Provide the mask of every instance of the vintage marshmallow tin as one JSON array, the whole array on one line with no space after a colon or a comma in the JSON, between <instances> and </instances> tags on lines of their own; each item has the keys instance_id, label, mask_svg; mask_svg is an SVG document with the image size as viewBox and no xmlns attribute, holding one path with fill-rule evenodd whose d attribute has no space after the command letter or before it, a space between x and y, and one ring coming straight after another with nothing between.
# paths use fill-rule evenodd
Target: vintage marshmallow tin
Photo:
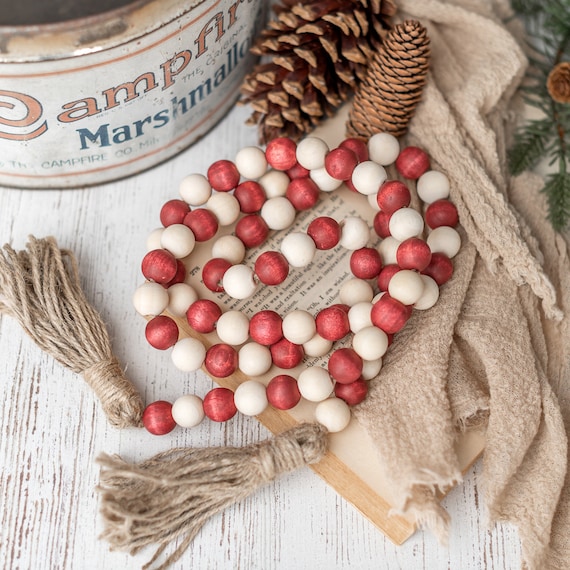
<instances>
[{"instance_id":1,"label":"vintage marshmallow tin","mask_svg":"<svg viewBox=\"0 0 570 570\"><path fill-rule=\"evenodd\" d=\"M133 174L169 158L199 138L221 118L235 101L242 79L254 62L248 48L264 23L264 0L259 0L139 0L105 13L57 23L20 26L0 26L0 184L8 187L57 188L97 184Z\"/></svg>"}]
</instances>

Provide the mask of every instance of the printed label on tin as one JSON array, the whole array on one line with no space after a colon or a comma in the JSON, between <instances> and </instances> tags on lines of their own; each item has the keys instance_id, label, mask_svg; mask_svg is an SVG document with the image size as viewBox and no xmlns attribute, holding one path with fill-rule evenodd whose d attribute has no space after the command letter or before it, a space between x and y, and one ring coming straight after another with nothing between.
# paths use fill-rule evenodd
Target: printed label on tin
<instances>
[{"instance_id":1,"label":"printed label on tin","mask_svg":"<svg viewBox=\"0 0 570 570\"><path fill-rule=\"evenodd\" d=\"M180 18L137 40L108 50L71 59L23 64L0 64L0 183L8 186L51 187L95 184L134 173L173 155L203 134L223 115L238 96L240 83L253 64L253 56L248 52L253 40L263 24L263 0L219 0L201 4Z\"/></svg>"}]
</instances>

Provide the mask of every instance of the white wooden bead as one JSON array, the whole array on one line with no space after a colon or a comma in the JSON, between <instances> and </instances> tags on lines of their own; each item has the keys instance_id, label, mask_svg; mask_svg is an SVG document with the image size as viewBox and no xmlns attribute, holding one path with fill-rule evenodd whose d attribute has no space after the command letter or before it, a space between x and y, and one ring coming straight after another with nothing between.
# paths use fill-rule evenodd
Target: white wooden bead
<instances>
[{"instance_id":1,"label":"white wooden bead","mask_svg":"<svg viewBox=\"0 0 570 570\"><path fill-rule=\"evenodd\" d=\"M319 357L327 355L330 351L332 347L332 341L323 338L318 333L313 336L313 338L303 344L303 348L306 355L312 357Z\"/></svg>"},{"instance_id":2,"label":"white wooden bead","mask_svg":"<svg viewBox=\"0 0 570 570\"><path fill-rule=\"evenodd\" d=\"M369 138L368 144L368 150L370 159L379 164L385 166L393 164L396 160L400 152L400 145L398 139L389 133L378 133Z\"/></svg>"},{"instance_id":3,"label":"white wooden bead","mask_svg":"<svg viewBox=\"0 0 570 570\"><path fill-rule=\"evenodd\" d=\"M238 411L247 416L256 416L260 414L267 408L268 404L265 385L259 382L251 380L247 380L238 386L234 393L234 402Z\"/></svg>"},{"instance_id":4,"label":"white wooden bead","mask_svg":"<svg viewBox=\"0 0 570 570\"><path fill-rule=\"evenodd\" d=\"M278 196L269 199L265 201L261 209L260 214L263 219L271 230L282 230L290 227L294 221L296 216L296 211L292 203L286 198L282 196Z\"/></svg>"},{"instance_id":5,"label":"white wooden bead","mask_svg":"<svg viewBox=\"0 0 570 570\"><path fill-rule=\"evenodd\" d=\"M290 180L285 172L276 170L269 170L257 181L263 188L268 199L280 196L285 196Z\"/></svg>"},{"instance_id":6,"label":"white wooden bead","mask_svg":"<svg viewBox=\"0 0 570 570\"><path fill-rule=\"evenodd\" d=\"M409 238L418 236L422 233L424 226L424 222L421 214L412 208L405 207L397 210L391 215L389 222L389 229L391 236L400 241L403 241Z\"/></svg>"},{"instance_id":7,"label":"white wooden bead","mask_svg":"<svg viewBox=\"0 0 570 570\"><path fill-rule=\"evenodd\" d=\"M368 282L362 279L352 278L347 281L340 287L339 294L339 299L340 303L345 304L351 307L356 304L365 301L370 302L374 295L372 287Z\"/></svg>"},{"instance_id":8,"label":"white wooden bead","mask_svg":"<svg viewBox=\"0 0 570 570\"><path fill-rule=\"evenodd\" d=\"M334 397L325 400L317 404L315 411L315 416L317 421L327 428L329 432L336 433L345 429L348 425L351 419L351 412L349 407L344 400Z\"/></svg>"},{"instance_id":9,"label":"white wooden bead","mask_svg":"<svg viewBox=\"0 0 570 570\"><path fill-rule=\"evenodd\" d=\"M390 280L388 286L388 292L391 297L401 302L405 305L411 305L417 302L423 294L424 284L419 273L412 270L399 270Z\"/></svg>"},{"instance_id":10,"label":"white wooden bead","mask_svg":"<svg viewBox=\"0 0 570 570\"><path fill-rule=\"evenodd\" d=\"M366 327L372 326L371 316L372 304L369 300L369 302L361 302L357 303L350 308L348 312L348 316L350 328L353 333L356 333Z\"/></svg>"},{"instance_id":11,"label":"white wooden bead","mask_svg":"<svg viewBox=\"0 0 570 570\"><path fill-rule=\"evenodd\" d=\"M297 381L298 387L302 397L309 401L316 402L320 402L328 398L334 390L334 384L327 370L319 366L313 366L305 369L300 373Z\"/></svg>"},{"instance_id":12,"label":"white wooden bead","mask_svg":"<svg viewBox=\"0 0 570 570\"><path fill-rule=\"evenodd\" d=\"M383 166L372 161L368 160L360 163L355 167L351 179L352 183L358 192L365 195L372 195L377 194L380 187L387 178L387 174Z\"/></svg>"},{"instance_id":13,"label":"white wooden bead","mask_svg":"<svg viewBox=\"0 0 570 570\"><path fill-rule=\"evenodd\" d=\"M353 216L347 216L341 223L341 237L339 242L342 247L351 250L361 249L367 245L370 235L370 230L366 221L359 217Z\"/></svg>"},{"instance_id":14,"label":"white wooden bead","mask_svg":"<svg viewBox=\"0 0 570 570\"><path fill-rule=\"evenodd\" d=\"M222 278L222 287L229 296L235 299L244 299L248 298L254 294L257 288L257 284L254 278L254 273L252 269L242 264L238 264L230 267L224 274Z\"/></svg>"},{"instance_id":15,"label":"white wooden bead","mask_svg":"<svg viewBox=\"0 0 570 570\"><path fill-rule=\"evenodd\" d=\"M174 402L171 410L172 416L177 425L187 428L195 427L201 423L205 416L202 399L195 395L185 395L180 397Z\"/></svg>"},{"instance_id":16,"label":"white wooden bead","mask_svg":"<svg viewBox=\"0 0 570 570\"><path fill-rule=\"evenodd\" d=\"M386 294L386 291L382 291L378 293L377 293L372 300L372 305L373 305Z\"/></svg>"},{"instance_id":17,"label":"white wooden bead","mask_svg":"<svg viewBox=\"0 0 570 570\"><path fill-rule=\"evenodd\" d=\"M168 305L168 291L160 284L152 282L145 282L136 289L133 295L133 304L136 311L143 316L155 316L160 314L165 310Z\"/></svg>"},{"instance_id":18,"label":"white wooden bead","mask_svg":"<svg viewBox=\"0 0 570 570\"><path fill-rule=\"evenodd\" d=\"M238 218L240 214L240 204L233 194L226 192L215 192L209 199L206 204L206 208L212 212L216 217L220 226L228 226L234 223Z\"/></svg>"},{"instance_id":19,"label":"white wooden bead","mask_svg":"<svg viewBox=\"0 0 570 570\"><path fill-rule=\"evenodd\" d=\"M169 300L168 306L167 308L168 312L177 317L184 317L191 304L198 300L198 295L195 289L190 285L186 283L176 283L167 289Z\"/></svg>"},{"instance_id":20,"label":"white wooden bead","mask_svg":"<svg viewBox=\"0 0 570 570\"><path fill-rule=\"evenodd\" d=\"M426 310L435 305L439 298L440 291L437 282L432 278L426 275L421 275L424 286L423 292L421 296L414 305L414 309Z\"/></svg>"},{"instance_id":21,"label":"white wooden bead","mask_svg":"<svg viewBox=\"0 0 570 570\"><path fill-rule=\"evenodd\" d=\"M388 338L385 332L374 326L370 326L362 329L353 336L352 347L357 354L364 360L376 360L380 358L386 353L388 346Z\"/></svg>"},{"instance_id":22,"label":"white wooden bead","mask_svg":"<svg viewBox=\"0 0 570 570\"><path fill-rule=\"evenodd\" d=\"M182 179L179 188L179 193L183 200L192 206L199 206L205 204L209 198L212 192L211 186L207 178L201 174L191 174Z\"/></svg>"},{"instance_id":23,"label":"white wooden bead","mask_svg":"<svg viewBox=\"0 0 570 570\"><path fill-rule=\"evenodd\" d=\"M267 171L267 162L264 151L257 147L253 146L248 146L243 148L236 154L234 162L241 176L248 179L258 179Z\"/></svg>"},{"instance_id":24,"label":"white wooden bead","mask_svg":"<svg viewBox=\"0 0 570 570\"><path fill-rule=\"evenodd\" d=\"M272 367L272 359L270 349L267 347L254 342L249 342L240 348L238 352L238 367L246 376L259 376L264 374Z\"/></svg>"},{"instance_id":25,"label":"white wooden bead","mask_svg":"<svg viewBox=\"0 0 570 570\"><path fill-rule=\"evenodd\" d=\"M165 228L161 236L161 247L167 250L178 259L181 259L189 255L194 249L196 242L194 234L190 228L183 224L174 224Z\"/></svg>"},{"instance_id":26,"label":"white wooden bead","mask_svg":"<svg viewBox=\"0 0 570 570\"><path fill-rule=\"evenodd\" d=\"M438 171L430 170L421 175L417 182L416 188L419 198L424 202L429 204L440 199L448 198L450 193L450 185L449 180L446 175Z\"/></svg>"},{"instance_id":27,"label":"white wooden bead","mask_svg":"<svg viewBox=\"0 0 570 570\"><path fill-rule=\"evenodd\" d=\"M211 252L211 257L224 259L235 265L241 263L245 257L246 249L244 244L237 236L231 235L220 236L213 244Z\"/></svg>"},{"instance_id":28,"label":"white wooden bead","mask_svg":"<svg viewBox=\"0 0 570 570\"><path fill-rule=\"evenodd\" d=\"M185 372L196 371L203 365L206 354L206 350L201 341L191 337L183 338L176 342L171 353L171 358L175 366L180 370Z\"/></svg>"},{"instance_id":29,"label":"white wooden bead","mask_svg":"<svg viewBox=\"0 0 570 570\"><path fill-rule=\"evenodd\" d=\"M439 252L443 253L452 259L459 251L461 246L461 238L458 232L454 228L447 226L440 226L440 227L433 229L428 236L426 241L432 252L432 253Z\"/></svg>"},{"instance_id":30,"label":"white wooden bead","mask_svg":"<svg viewBox=\"0 0 570 570\"><path fill-rule=\"evenodd\" d=\"M383 266L391 264L397 264L397 260L396 253L399 246L402 242L391 236L387 236L389 237L383 239L377 247L377 250L381 255Z\"/></svg>"},{"instance_id":31,"label":"white wooden bead","mask_svg":"<svg viewBox=\"0 0 570 570\"><path fill-rule=\"evenodd\" d=\"M282 325L283 335L286 339L295 344L302 344L310 340L316 334L316 326L314 317L308 312L304 310L294 310L283 317Z\"/></svg>"},{"instance_id":32,"label":"white wooden bead","mask_svg":"<svg viewBox=\"0 0 570 570\"><path fill-rule=\"evenodd\" d=\"M309 136L301 140L297 145L296 154L297 161L300 165L309 170L318 169L324 167L325 162L325 158L329 150L327 143L318 137Z\"/></svg>"},{"instance_id":33,"label":"white wooden bead","mask_svg":"<svg viewBox=\"0 0 570 570\"><path fill-rule=\"evenodd\" d=\"M216 331L219 338L222 342L235 346L243 344L249 337L249 320L247 316L240 311L234 310L230 310L221 315L216 324Z\"/></svg>"},{"instance_id":34,"label":"white wooden bead","mask_svg":"<svg viewBox=\"0 0 570 570\"><path fill-rule=\"evenodd\" d=\"M161 227L153 230L148 236L146 242L147 251L150 251L161 248L161 237L163 232L165 228Z\"/></svg>"},{"instance_id":35,"label":"white wooden bead","mask_svg":"<svg viewBox=\"0 0 570 570\"><path fill-rule=\"evenodd\" d=\"M378 204L377 197L377 193L375 193L367 195L367 199L369 206L371 210L377 212L381 210L381 209Z\"/></svg>"},{"instance_id":36,"label":"white wooden bead","mask_svg":"<svg viewBox=\"0 0 570 570\"><path fill-rule=\"evenodd\" d=\"M315 183L321 191L326 192L331 192L335 190L340 187L343 183L343 181L334 178L328 173L324 167L310 170L310 177Z\"/></svg>"},{"instance_id":37,"label":"white wooden bead","mask_svg":"<svg viewBox=\"0 0 570 570\"><path fill-rule=\"evenodd\" d=\"M367 381L377 377L382 367L382 358L378 358L380 359L370 361L366 360L363 360L363 367L361 375L362 378Z\"/></svg>"},{"instance_id":38,"label":"white wooden bead","mask_svg":"<svg viewBox=\"0 0 570 570\"><path fill-rule=\"evenodd\" d=\"M304 232L292 232L284 237L281 243L281 251L291 266L297 268L304 267L313 261L316 251L316 245L312 238Z\"/></svg>"}]
</instances>

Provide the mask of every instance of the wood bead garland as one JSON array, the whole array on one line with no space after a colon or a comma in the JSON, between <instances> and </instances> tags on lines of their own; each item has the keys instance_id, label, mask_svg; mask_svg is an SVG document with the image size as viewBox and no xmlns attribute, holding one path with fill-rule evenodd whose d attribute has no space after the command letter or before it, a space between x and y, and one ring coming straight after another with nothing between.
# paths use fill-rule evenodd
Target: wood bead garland
<instances>
[{"instance_id":1,"label":"wood bead garland","mask_svg":"<svg viewBox=\"0 0 570 570\"><path fill-rule=\"evenodd\" d=\"M350 419L349 405L357 405L367 396L367 381L378 374L394 333L404 327L414 308L426 311L438 301L439 287L453 275L452 259L460 245L459 233L453 228L458 222L457 210L449 199L449 183L444 174L430 169L429 157L417 146L401 150L396 138L381 132L367 141L346 138L335 150L313 136L296 143L284 137L270 141L265 151L248 146L237 153L235 163L223 159L211 165L206 177L194 173L180 182L180 198L165 203L159 216L164 227L148 243L157 244L144 258L141 267L148 281L138 288L133 299L137 311L148 317L149 343L162 351L172 347L172 360L177 368L190 372L203 366L212 377L224 378L239 370L250 377L265 375L272 366L291 371L305 359L330 355L326 367L316 365L300 371L298 380L291 374L276 374L266 386L252 379L241 383L235 394L224 388L213 388L203 399L185 394L172 406L166 401L147 407L151 433L166 432L172 422L191 427L207 416L214 421L227 421L239 411L247 415L261 414L268 405L287 411L303 398L316 403L315 417L332 432L344 429ZM315 316L300 308L282 316L272 310L262 310L249 316L235 310L223 312L217 302L198 298L193 288L185 283L185 265L178 259L192 254L195 242L212 241L220 227L235 224L234 235L222 235L213 242L211 259L201 268L203 285L211 291L240 301L252 297L259 286L280 286L293 271L311 264L320 252L340 247L350 250L349 269L353 276L339 290L339 302L317 312ZM271 232L287 229L294 222L297 212L314 208L322 192L332 192L344 182L352 190L363 195L375 212L372 230L381 240L377 246L370 245L370 227L361 217L347 215L340 221L321 215L309 222L306 231L291 231L281 241L280 251L262 251L251 267L243 263L247 249L262 246ZM216 331L220 340L208 349L196 338L178 338L177 324L161 312L172 310L172 315L185 316L189 326L203 335ZM406 183L388 179L385 167L393 163L406 179L417 180L418 195L427 205L425 219L411 206L411 191ZM346 339L352 334L352 343L330 352L336 342Z\"/></svg>"}]
</instances>

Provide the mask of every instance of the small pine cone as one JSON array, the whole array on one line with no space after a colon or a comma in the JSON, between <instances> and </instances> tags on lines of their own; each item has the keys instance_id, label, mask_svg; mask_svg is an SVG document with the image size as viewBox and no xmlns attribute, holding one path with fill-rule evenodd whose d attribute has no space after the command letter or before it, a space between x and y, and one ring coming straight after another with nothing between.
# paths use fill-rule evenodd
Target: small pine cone
<instances>
[{"instance_id":1,"label":"small pine cone","mask_svg":"<svg viewBox=\"0 0 570 570\"><path fill-rule=\"evenodd\" d=\"M380 47L388 25L388 18L396 12L393 0L281 0L281 4L274 7L277 17L263 30L251 51L270 60L259 64L246 76L241 87L241 104L250 104L253 110L247 124L258 124L260 143L264 143L277 136L287 136L296 139L311 131L322 119L332 115L335 109L352 95L357 84L365 78L368 63Z\"/></svg>"},{"instance_id":2,"label":"small pine cone","mask_svg":"<svg viewBox=\"0 0 570 570\"><path fill-rule=\"evenodd\" d=\"M560 103L570 103L570 62L561 62L554 67L549 74L547 80L547 88L550 95L553 100Z\"/></svg>"},{"instance_id":3,"label":"small pine cone","mask_svg":"<svg viewBox=\"0 0 570 570\"><path fill-rule=\"evenodd\" d=\"M388 132L396 136L401 136L407 131L407 127L421 98L422 92L427 80L430 56L429 40L426 29L418 21L408 20L395 26L386 36L383 45L370 64L367 77L359 86L356 92L347 124L347 135L367 138L378 132Z\"/></svg>"}]
</instances>

